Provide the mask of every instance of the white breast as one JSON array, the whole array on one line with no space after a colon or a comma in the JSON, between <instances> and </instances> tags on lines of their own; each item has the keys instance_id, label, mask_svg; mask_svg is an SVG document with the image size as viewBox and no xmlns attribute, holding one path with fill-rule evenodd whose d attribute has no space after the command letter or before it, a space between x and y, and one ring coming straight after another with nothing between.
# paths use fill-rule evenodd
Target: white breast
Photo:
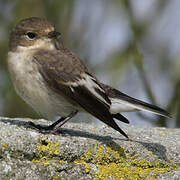
<instances>
[{"instance_id":1,"label":"white breast","mask_svg":"<svg viewBox=\"0 0 180 180\"><path fill-rule=\"evenodd\" d=\"M8 55L8 65L10 74L15 88L17 93L36 111L49 119L55 118L57 116L66 116L74 110L72 105L68 102L61 96L52 91L50 88L48 88L43 79L41 75L38 71L37 66L32 60L32 54L35 52L31 51L28 51L24 50L18 51L17 49L17 52L9 52Z\"/></svg>"}]
</instances>

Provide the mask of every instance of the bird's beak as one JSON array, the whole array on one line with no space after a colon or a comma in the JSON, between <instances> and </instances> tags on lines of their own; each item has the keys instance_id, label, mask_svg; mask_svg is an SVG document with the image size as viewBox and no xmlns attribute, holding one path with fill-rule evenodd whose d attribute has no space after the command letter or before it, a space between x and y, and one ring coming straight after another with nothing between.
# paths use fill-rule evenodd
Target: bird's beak
<instances>
[{"instance_id":1,"label":"bird's beak","mask_svg":"<svg viewBox=\"0 0 180 180\"><path fill-rule=\"evenodd\" d=\"M56 31L52 31L48 33L48 38L57 38L62 34Z\"/></svg>"}]
</instances>

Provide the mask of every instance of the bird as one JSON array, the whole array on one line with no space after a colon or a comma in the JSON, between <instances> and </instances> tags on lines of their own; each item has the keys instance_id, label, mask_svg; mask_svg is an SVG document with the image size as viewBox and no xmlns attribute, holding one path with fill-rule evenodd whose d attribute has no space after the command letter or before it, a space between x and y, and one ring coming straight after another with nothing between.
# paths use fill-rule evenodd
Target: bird
<instances>
[{"instance_id":1,"label":"bird","mask_svg":"<svg viewBox=\"0 0 180 180\"><path fill-rule=\"evenodd\" d=\"M115 130L127 138L128 136L119 126L115 121L115 119L129 124L129 120L121 114L122 112L141 111L145 111L167 117L171 117L167 111L154 105L150 104L129 96L112 87L101 82L98 79L77 55L64 46L62 40L61 35L49 21L44 18L36 17L29 17L18 22L12 30L10 35L8 57L7 59L9 72L15 89L18 95L38 113L48 120L54 121L56 117L60 118L45 128L32 122L29 124L40 130L44 128L45 131L56 131L79 112L87 112Z\"/></svg>"}]
</instances>

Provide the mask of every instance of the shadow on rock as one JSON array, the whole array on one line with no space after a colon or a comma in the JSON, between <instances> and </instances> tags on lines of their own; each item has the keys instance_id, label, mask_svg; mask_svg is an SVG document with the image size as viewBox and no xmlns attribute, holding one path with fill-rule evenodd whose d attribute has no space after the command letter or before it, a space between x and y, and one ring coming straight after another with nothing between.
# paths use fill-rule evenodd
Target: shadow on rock
<instances>
[{"instance_id":1,"label":"shadow on rock","mask_svg":"<svg viewBox=\"0 0 180 180\"><path fill-rule=\"evenodd\" d=\"M149 152L152 152L152 154L157 156L158 158L159 159L168 161L166 154L166 147L158 143L143 142L141 141L133 141L139 143L145 147Z\"/></svg>"},{"instance_id":2,"label":"shadow on rock","mask_svg":"<svg viewBox=\"0 0 180 180\"><path fill-rule=\"evenodd\" d=\"M56 135L61 134L70 136L79 137L89 138L94 139L98 141L103 143L112 148L115 147L117 150L117 147L122 148L113 140L130 141L130 140L126 139L115 138L110 136L106 136L90 133L82 130L78 130L63 128L61 128L56 134ZM168 160L166 154L166 148L162 145L158 143L152 143L148 142L138 141L131 140L133 143L134 142L139 143L142 145L149 151L156 155L159 159ZM10 120L12 119L4 118L6 119L1 119L0 122L7 123L11 125L15 125L20 126L25 128L29 128L34 130L34 127L31 126L29 122L16 119ZM41 126L47 127L47 125L43 125Z\"/></svg>"}]
</instances>

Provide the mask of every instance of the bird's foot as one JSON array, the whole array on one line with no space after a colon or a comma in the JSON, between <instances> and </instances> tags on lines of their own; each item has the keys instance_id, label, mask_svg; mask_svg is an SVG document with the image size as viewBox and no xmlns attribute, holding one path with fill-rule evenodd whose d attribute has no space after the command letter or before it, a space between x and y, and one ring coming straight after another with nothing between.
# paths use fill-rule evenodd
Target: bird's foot
<instances>
[{"instance_id":1,"label":"bird's foot","mask_svg":"<svg viewBox=\"0 0 180 180\"><path fill-rule=\"evenodd\" d=\"M29 127L30 126L38 130L39 130L40 133L47 133L45 134L49 133L56 134L60 132L60 130L59 132L61 126L63 125L78 113L78 111L74 111L71 113L66 117L62 117L56 121L52 124L48 126L44 126L39 124L36 124L30 121L29 123Z\"/></svg>"},{"instance_id":2,"label":"bird's foot","mask_svg":"<svg viewBox=\"0 0 180 180\"><path fill-rule=\"evenodd\" d=\"M31 128L38 130L40 133L47 134L55 134L55 133L51 125L47 126L38 124L36 124L33 122L29 121L28 124Z\"/></svg>"}]
</instances>

